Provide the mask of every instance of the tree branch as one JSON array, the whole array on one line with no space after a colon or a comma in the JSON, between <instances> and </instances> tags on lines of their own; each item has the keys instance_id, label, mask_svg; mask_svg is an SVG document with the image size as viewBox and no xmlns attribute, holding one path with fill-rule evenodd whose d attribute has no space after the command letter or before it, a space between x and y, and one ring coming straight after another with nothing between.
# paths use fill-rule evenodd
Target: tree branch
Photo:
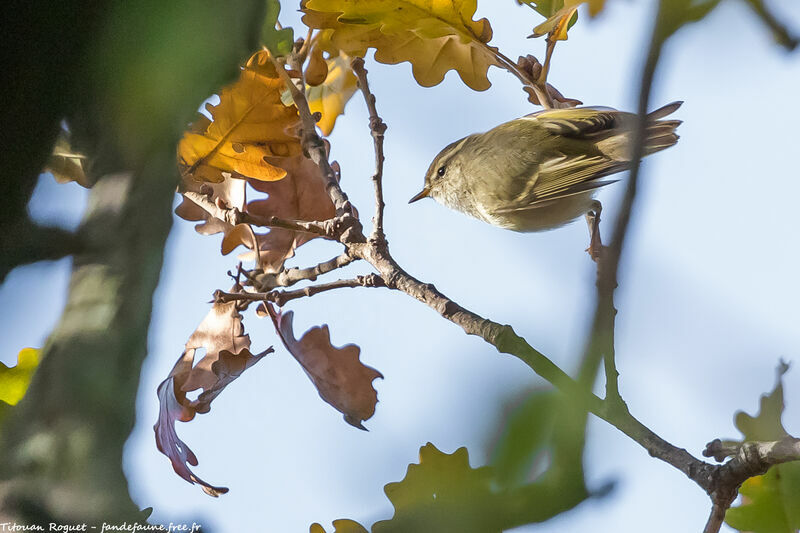
<instances>
[{"instance_id":1,"label":"tree branch","mask_svg":"<svg viewBox=\"0 0 800 533\"><path fill-rule=\"evenodd\" d=\"M215 301L224 303L234 301L244 301L248 302L259 301L267 301L272 302L281 307L292 300L304 297L310 297L319 293L342 288L367 287L372 288L385 286L383 279L374 273L349 279L309 286L302 289L290 291L276 290L254 293L248 292L230 293L217 290L214 295Z\"/></svg>"},{"instance_id":2,"label":"tree branch","mask_svg":"<svg viewBox=\"0 0 800 533\"><path fill-rule=\"evenodd\" d=\"M799 44L800 40L796 34L792 34L786 26L771 12L767 8L763 0L746 0L746 2L754 11L764 24L768 27L778 44L782 46L788 51L793 51Z\"/></svg>"},{"instance_id":3,"label":"tree branch","mask_svg":"<svg viewBox=\"0 0 800 533\"><path fill-rule=\"evenodd\" d=\"M367 71L364 67L364 60L357 56L352 62L352 67L358 79L358 85L364 97L370 116L370 130L374 141L375 161L376 169L372 179L374 186L376 207L373 222L373 230L371 239L385 240L383 224L383 217L385 205L383 195L382 183L384 160L384 136L387 126L377 113L375 96L370 91L367 78Z\"/></svg>"},{"instance_id":4,"label":"tree branch","mask_svg":"<svg viewBox=\"0 0 800 533\"><path fill-rule=\"evenodd\" d=\"M344 253L338 256L312 267L284 269L277 273L259 273L248 277L248 281L244 284L253 286L257 291L267 292L277 287L287 287L306 280L315 281L317 277L324 274L345 266L359 259L359 258L348 253Z\"/></svg>"},{"instance_id":5,"label":"tree branch","mask_svg":"<svg viewBox=\"0 0 800 533\"><path fill-rule=\"evenodd\" d=\"M313 233L326 238L332 238L330 221L301 221L287 220L272 216L266 217L256 215L233 208L221 207L214 202L206 195L200 192L181 190L182 195L200 207L211 216L232 225L247 224L254 226L278 228L301 232Z\"/></svg>"}]
</instances>

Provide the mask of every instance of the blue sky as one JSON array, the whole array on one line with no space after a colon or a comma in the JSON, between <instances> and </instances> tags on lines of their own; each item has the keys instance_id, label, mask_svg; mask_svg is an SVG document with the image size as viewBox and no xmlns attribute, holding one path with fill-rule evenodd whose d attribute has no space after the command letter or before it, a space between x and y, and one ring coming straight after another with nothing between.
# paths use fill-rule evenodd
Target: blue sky
<instances>
[{"instance_id":1,"label":"blue sky","mask_svg":"<svg viewBox=\"0 0 800 533\"><path fill-rule=\"evenodd\" d=\"M737 409L755 412L760 394L772 389L778 358L800 363L797 201L800 191L797 167L800 57L781 52L742 2L727 1L703 23L682 30L667 46L656 82L653 106L683 99L679 145L647 159L618 290L617 350L622 392L634 414L668 440L698 455L709 439L738 436L731 419ZM210 483L228 486L232 492L214 500L176 476L154 444L152 427L157 415L156 385L166 376L205 312L212 291L230 285L224 272L235 265L235 256L219 256L219 238L196 235L191 224L176 218L158 293L138 402L138 422L126 449L125 467L135 501L164 521L196 520L224 533L245 530L305 532L310 524L348 517L367 524L393 514L382 485L403 478L408 463L417 461L419 447L430 441L446 453L467 445L473 467L486 462L490 437L505 400L542 383L524 364L469 336L414 300L389 290L341 290L294 302L296 332L328 322L334 344L360 344L363 361L379 369L386 379L376 381L380 402L366 434L351 427L319 397L301 369L283 349L268 322L249 315L244 322L257 350L276 343L276 352L255 366L216 399L210 412L177 429L201 461L195 472ZM588 234L582 221L546 234L518 234L494 228L429 202L405 203L420 187L429 161L446 143L533 111L512 75L491 69L491 90L473 93L451 72L440 86L425 90L412 81L409 65L387 66L367 60L371 85L386 124L386 228L394 256L406 269L479 314L507 324L566 369L574 369L589 324L594 292L594 268L585 252ZM612 427L592 419L585 461L591 488L616 480L616 491L538 527L536 531L664 532L701 530L709 509L707 498L677 471L655 460ZM565 95L593 104L632 110L646 26L643 22L652 3L612 1L597 20L582 19L556 51L550 79ZM41 346L64 306L69 260L16 269L0 289L0 301L10 312L0 323L0 360L11 365L22 346ZM363 101L354 97L332 134L333 155L342 165L344 187L368 224L372 211L372 148ZM478 15L491 19L495 44L508 55L542 54L544 42L524 39L537 20L533 12L510 1L480 3ZM85 203L85 191L74 185L59 186L43 175L30 208L36 218L75 226ZM787 409L783 420L790 433L800 434L800 368L785 376ZM331 242L313 242L300 249L295 264L312 264L339 251ZM607 224L615 216L624 185L616 184L600 192ZM800 27L800 3L774 2L776 10ZM369 271L364 264L355 264L330 279ZM296 24L297 15L284 8L282 22Z\"/></svg>"}]
</instances>

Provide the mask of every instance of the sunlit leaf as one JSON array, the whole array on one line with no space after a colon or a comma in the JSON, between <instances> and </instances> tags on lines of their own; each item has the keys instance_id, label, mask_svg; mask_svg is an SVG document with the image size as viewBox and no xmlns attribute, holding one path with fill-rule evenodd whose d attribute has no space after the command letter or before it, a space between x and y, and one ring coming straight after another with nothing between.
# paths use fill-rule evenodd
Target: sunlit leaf
<instances>
[{"instance_id":1,"label":"sunlit leaf","mask_svg":"<svg viewBox=\"0 0 800 533\"><path fill-rule=\"evenodd\" d=\"M207 104L206 108L212 117L211 122L204 116L185 134L178 147L178 157L183 173L199 181L222 181L221 172L228 172L234 177L246 177L266 181L279 180L287 174L283 169L268 162L267 157L290 157L301 153L297 131L299 120L296 106L282 103L281 96L284 86L266 52L262 51L252 56L243 69L239 80L234 84L223 89L219 96L221 101L216 105ZM219 173L198 171L204 168L218 169Z\"/></svg>"},{"instance_id":2,"label":"sunlit leaf","mask_svg":"<svg viewBox=\"0 0 800 533\"><path fill-rule=\"evenodd\" d=\"M84 187L91 187L91 184L85 172L85 155L74 151L69 140L69 134L66 130L62 129L57 139L51 155L43 171L52 173L57 182L62 183L73 181Z\"/></svg>"},{"instance_id":3,"label":"sunlit leaf","mask_svg":"<svg viewBox=\"0 0 800 533\"><path fill-rule=\"evenodd\" d=\"M381 63L395 64L407 61L411 63L414 77L420 85L428 87L440 83L448 70L456 70L464 83L474 90L486 90L490 85L486 74L489 66L496 63L495 49L487 45L492 36L491 27L487 19L473 20L476 9L476 0L303 0L300 8L304 12L303 21L311 28L332 30L331 43L349 56L364 56L368 48L375 48L375 59Z\"/></svg>"},{"instance_id":4,"label":"sunlit leaf","mask_svg":"<svg viewBox=\"0 0 800 533\"><path fill-rule=\"evenodd\" d=\"M357 86L357 79L350 66L350 58L341 54L326 61L327 69L327 76L322 84L308 88L307 95L309 105L311 112L321 112L321 119L317 123L324 136L330 134L338 117L343 114L345 106L356 90Z\"/></svg>"},{"instance_id":5,"label":"sunlit leaf","mask_svg":"<svg viewBox=\"0 0 800 533\"><path fill-rule=\"evenodd\" d=\"M12 367L8 367L0 361L0 401L10 405L15 405L24 397L33 375L39 363L39 350L32 348L24 348L19 352L16 365Z\"/></svg>"}]
</instances>

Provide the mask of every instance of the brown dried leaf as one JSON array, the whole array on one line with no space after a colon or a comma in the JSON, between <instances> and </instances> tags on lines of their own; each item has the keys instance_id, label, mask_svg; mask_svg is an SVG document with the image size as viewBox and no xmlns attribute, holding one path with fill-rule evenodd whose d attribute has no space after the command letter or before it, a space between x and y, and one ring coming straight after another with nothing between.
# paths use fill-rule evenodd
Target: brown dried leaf
<instances>
[{"instance_id":1,"label":"brown dried leaf","mask_svg":"<svg viewBox=\"0 0 800 533\"><path fill-rule=\"evenodd\" d=\"M202 222L195 226L195 230L202 235L224 234L221 246L221 253L225 256L241 244L253 249L254 235L249 226L242 224L235 226L225 221L212 216L208 212L188 198L182 196L182 203L175 209L175 213L185 220ZM229 173L222 173L227 175L220 181L216 183L198 183L191 179L185 179L182 187L189 191L205 193L210 200L225 207L244 210L246 205L245 180L231 178Z\"/></svg>"},{"instance_id":2,"label":"brown dried leaf","mask_svg":"<svg viewBox=\"0 0 800 533\"><path fill-rule=\"evenodd\" d=\"M250 184L254 189L269 194L268 198L251 201L247 205L247 211L255 215L264 216L274 216L285 219L313 221L327 220L335 216L335 208L326 191L324 180L320 168L312 161L302 156L284 159L281 163L287 172L287 178L274 182L262 182L250 179ZM296 248L316 237L317 235L272 227L268 233L257 235L262 266L266 272L278 272L285 260L292 257ZM242 255L243 260L251 259L255 254Z\"/></svg>"},{"instance_id":3,"label":"brown dried leaf","mask_svg":"<svg viewBox=\"0 0 800 533\"><path fill-rule=\"evenodd\" d=\"M268 313L274 323L276 330L287 349L301 365L317 389L322 399L343 414L346 422L362 430L366 430L361 422L370 418L374 413L377 400L377 393L372 383L375 378L384 378L380 372L363 364L359 359L361 349L351 343L338 349L331 344L328 325L310 328L299 341L294 338L292 326L293 313L289 311L284 314L274 309L271 304L265 303L259 306L260 314Z\"/></svg>"},{"instance_id":4,"label":"brown dried leaf","mask_svg":"<svg viewBox=\"0 0 800 533\"><path fill-rule=\"evenodd\" d=\"M225 487L212 486L195 475L187 465L198 466L197 458L184 442L179 439L175 430L175 421L189 422L198 413L202 414L210 411L210 402L219 395L224 388L267 354L273 352L272 348L255 355L249 351L250 339L243 331L242 318L234 302L216 303L186 343L185 350L166 379L159 386L157 392L160 404L159 417L154 427L158 449L169 458L176 473L188 482L199 484L206 493L215 497L228 491ZM199 389L203 391L196 400L189 400L186 393ZM205 349L205 356L193 367L197 349Z\"/></svg>"}]
</instances>

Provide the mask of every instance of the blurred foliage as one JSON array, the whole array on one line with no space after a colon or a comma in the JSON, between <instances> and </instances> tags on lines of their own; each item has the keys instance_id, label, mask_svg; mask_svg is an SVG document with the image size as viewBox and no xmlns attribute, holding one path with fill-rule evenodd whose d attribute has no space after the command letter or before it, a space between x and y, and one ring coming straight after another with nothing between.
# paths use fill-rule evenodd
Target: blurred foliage
<instances>
[{"instance_id":1,"label":"blurred foliage","mask_svg":"<svg viewBox=\"0 0 800 533\"><path fill-rule=\"evenodd\" d=\"M742 500L739 506L730 508L726 515L726 523L737 530L756 533L793 533L800 529L800 462L790 462L773 466L764 475L753 477L744 482L740 490ZM788 365L782 362L778 369L777 386L769 393L761 397L758 415L752 416L744 412L738 412L735 417L735 425L743 434L742 442L753 441L777 441L789 435L781 421L784 410L783 383L782 378L788 369Z\"/></svg>"},{"instance_id":2,"label":"blurred foliage","mask_svg":"<svg viewBox=\"0 0 800 533\"><path fill-rule=\"evenodd\" d=\"M267 0L266 5L266 12L261 33L261 40L272 55L278 57L287 55L291 52L294 41L294 34L292 28L276 29L281 8L279 0Z\"/></svg>"}]
</instances>

